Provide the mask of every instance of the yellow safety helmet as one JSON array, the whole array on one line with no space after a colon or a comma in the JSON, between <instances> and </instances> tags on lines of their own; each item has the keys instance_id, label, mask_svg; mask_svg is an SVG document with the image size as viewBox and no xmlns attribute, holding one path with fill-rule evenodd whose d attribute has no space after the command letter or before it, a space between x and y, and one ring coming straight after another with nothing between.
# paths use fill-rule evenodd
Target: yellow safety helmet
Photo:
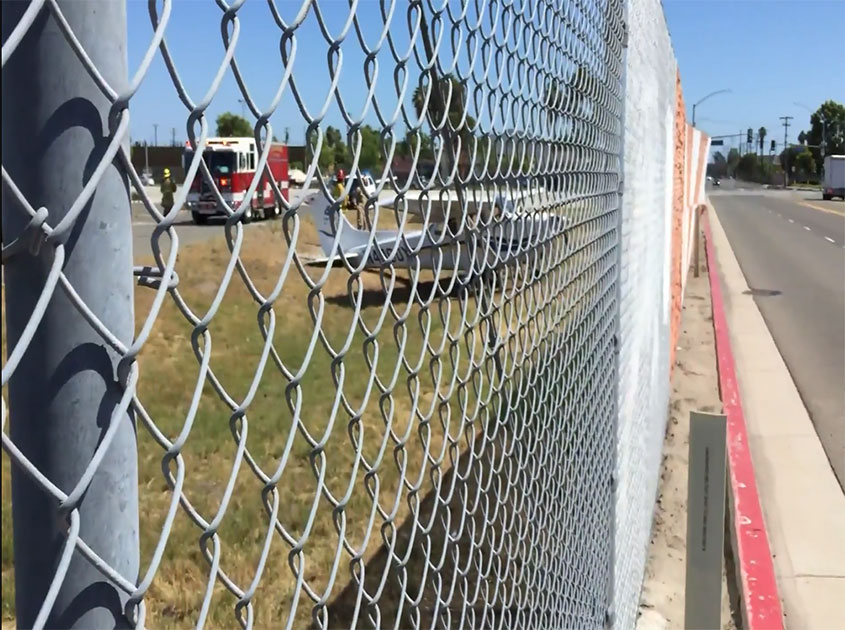
<instances>
[{"instance_id":1,"label":"yellow safety helmet","mask_svg":"<svg viewBox=\"0 0 845 630\"><path fill-rule=\"evenodd\" d=\"M165 168L163 172L164 177L169 177L171 176L171 172L169 168Z\"/></svg>"}]
</instances>

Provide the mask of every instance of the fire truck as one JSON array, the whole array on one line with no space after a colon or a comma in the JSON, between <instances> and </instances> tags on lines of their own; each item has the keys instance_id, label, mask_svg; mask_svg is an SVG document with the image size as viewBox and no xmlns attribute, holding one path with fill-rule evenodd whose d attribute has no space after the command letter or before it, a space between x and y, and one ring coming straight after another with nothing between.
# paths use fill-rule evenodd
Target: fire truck
<instances>
[{"instance_id":1,"label":"fire truck","mask_svg":"<svg viewBox=\"0 0 845 630\"><path fill-rule=\"evenodd\" d=\"M258 148L254 138L244 137L208 138L203 154L203 158L222 197L232 209L236 209L242 202L255 177L259 158ZM196 224L205 224L212 216L225 216L224 207L220 204L202 173L198 171L189 189L186 204ZM278 217L281 213L281 201L277 199L269 180L267 169L263 169L259 183L243 216L243 222L248 223L258 216L268 219ZM279 142L270 145L267 162L270 172L285 200L289 200L288 167L287 147ZM183 159L183 164L186 172L195 155L190 144L186 143Z\"/></svg>"}]
</instances>

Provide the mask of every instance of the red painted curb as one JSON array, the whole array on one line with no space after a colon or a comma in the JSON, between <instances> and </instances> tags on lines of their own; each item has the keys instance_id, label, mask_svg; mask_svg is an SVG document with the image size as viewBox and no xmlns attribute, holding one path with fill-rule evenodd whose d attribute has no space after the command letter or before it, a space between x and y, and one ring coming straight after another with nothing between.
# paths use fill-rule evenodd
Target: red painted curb
<instances>
[{"instance_id":1,"label":"red painted curb","mask_svg":"<svg viewBox=\"0 0 845 630\"><path fill-rule=\"evenodd\" d=\"M732 541L742 603L742 613L745 630L780 630L784 628L782 611L767 533L763 517L748 440L747 428L743 412L716 261L708 216L704 211L705 247L710 286L720 392L727 421L729 499L729 513Z\"/></svg>"}]
</instances>

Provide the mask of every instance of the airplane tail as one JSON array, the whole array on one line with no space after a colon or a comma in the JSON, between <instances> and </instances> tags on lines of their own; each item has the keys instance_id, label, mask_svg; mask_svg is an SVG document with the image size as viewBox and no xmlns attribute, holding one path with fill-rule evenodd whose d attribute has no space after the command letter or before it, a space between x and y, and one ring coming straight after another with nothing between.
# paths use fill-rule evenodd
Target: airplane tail
<instances>
[{"instance_id":1,"label":"airplane tail","mask_svg":"<svg viewBox=\"0 0 845 630\"><path fill-rule=\"evenodd\" d=\"M339 250L335 252L336 256L341 248L346 253L366 245L369 238L369 232L357 229L348 221L341 210L333 206L323 194L318 192L313 195L309 202L310 211L317 230L320 244L326 256L332 257L332 249L336 234L340 230Z\"/></svg>"}]
</instances>

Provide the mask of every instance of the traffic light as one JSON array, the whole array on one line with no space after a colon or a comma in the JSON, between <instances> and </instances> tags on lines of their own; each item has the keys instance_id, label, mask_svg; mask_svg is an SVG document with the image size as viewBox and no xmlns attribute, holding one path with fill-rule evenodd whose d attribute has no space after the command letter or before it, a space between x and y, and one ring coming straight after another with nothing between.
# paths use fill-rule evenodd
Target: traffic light
<instances>
[{"instance_id":1,"label":"traffic light","mask_svg":"<svg viewBox=\"0 0 845 630\"><path fill-rule=\"evenodd\" d=\"M771 152L775 152L776 150L776 141L774 140L772 140L770 146L770 150Z\"/></svg>"},{"instance_id":2,"label":"traffic light","mask_svg":"<svg viewBox=\"0 0 845 630\"><path fill-rule=\"evenodd\" d=\"M753 130L750 128L748 128L747 133L747 142L748 144L752 144L753 140Z\"/></svg>"}]
</instances>

